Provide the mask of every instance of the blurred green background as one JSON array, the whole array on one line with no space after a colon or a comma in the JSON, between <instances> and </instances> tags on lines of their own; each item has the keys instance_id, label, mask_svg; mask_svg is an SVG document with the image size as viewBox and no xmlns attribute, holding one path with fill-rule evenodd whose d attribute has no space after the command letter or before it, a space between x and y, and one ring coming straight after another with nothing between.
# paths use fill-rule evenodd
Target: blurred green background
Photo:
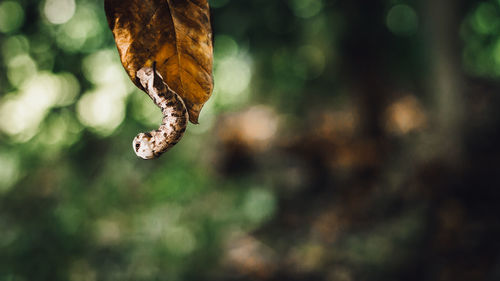
<instances>
[{"instance_id":1,"label":"blurred green background","mask_svg":"<svg viewBox=\"0 0 500 281\"><path fill-rule=\"evenodd\" d=\"M317 280L340 281L375 280L500 280L500 109L500 1L430 0L341 1L327 0L210 0L214 35L214 94L202 111L199 125L190 124L183 140L158 160L144 162L135 156L130 142L137 133L157 128L162 115L147 96L134 87L123 69L105 18L102 0L0 0L0 281L64 280L79 281L107 280Z\"/></svg>"}]
</instances>

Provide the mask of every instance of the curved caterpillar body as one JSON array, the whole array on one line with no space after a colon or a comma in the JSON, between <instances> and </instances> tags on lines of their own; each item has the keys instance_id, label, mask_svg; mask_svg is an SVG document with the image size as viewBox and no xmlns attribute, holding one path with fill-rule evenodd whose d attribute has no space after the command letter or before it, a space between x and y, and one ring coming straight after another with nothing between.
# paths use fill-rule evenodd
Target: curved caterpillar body
<instances>
[{"instance_id":1,"label":"curved caterpillar body","mask_svg":"<svg viewBox=\"0 0 500 281\"><path fill-rule=\"evenodd\" d=\"M137 71L136 76L140 83L153 101L161 109L163 116L162 123L158 129L150 132L138 134L133 141L133 147L137 156L143 159L151 159L156 158L173 146L181 139L185 131L187 125L188 115L186 107L184 102L180 96L169 88L168 85L164 84L163 79L159 73L155 70L155 63L152 67L144 67Z\"/></svg>"}]
</instances>

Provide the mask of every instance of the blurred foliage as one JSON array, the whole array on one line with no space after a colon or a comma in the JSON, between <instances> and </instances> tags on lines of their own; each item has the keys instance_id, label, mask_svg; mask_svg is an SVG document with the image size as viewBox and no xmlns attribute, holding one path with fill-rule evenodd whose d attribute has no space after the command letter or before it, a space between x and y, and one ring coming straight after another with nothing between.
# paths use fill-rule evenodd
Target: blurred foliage
<instances>
[{"instance_id":1,"label":"blurred foliage","mask_svg":"<svg viewBox=\"0 0 500 281\"><path fill-rule=\"evenodd\" d=\"M499 168L500 151L498 77L500 70L500 1L443 1L445 9L453 12L455 21L442 22L456 43L444 50L438 36L428 36L441 25L428 20L430 13L443 14L440 6L431 1L337 1L315 0L245 1L211 0L214 35L214 94L200 114L200 125L190 125L183 140L158 161L137 160L130 145L135 133L156 127L162 115L145 94L135 88L124 72L105 19L101 0L6 0L0 2L0 281L43 280L332 280L498 280L500 276ZM436 79L446 84L448 74L462 83L454 97L463 101L464 108L453 108L455 115L463 116L453 136L436 128L440 105L452 102L431 91ZM438 66L447 58L458 67L452 72Z\"/></svg>"}]
</instances>

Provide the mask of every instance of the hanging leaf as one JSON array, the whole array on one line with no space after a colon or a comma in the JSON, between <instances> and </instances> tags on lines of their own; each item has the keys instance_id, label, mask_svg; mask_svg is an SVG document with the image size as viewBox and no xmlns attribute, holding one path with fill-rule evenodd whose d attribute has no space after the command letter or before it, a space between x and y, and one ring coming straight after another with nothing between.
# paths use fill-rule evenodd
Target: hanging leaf
<instances>
[{"instance_id":1,"label":"hanging leaf","mask_svg":"<svg viewBox=\"0 0 500 281\"><path fill-rule=\"evenodd\" d=\"M201 109L210 96L213 88L212 68L213 60L212 37L209 14L208 0L105 0L105 9L109 26L113 33L122 63L131 79L139 88L144 89L136 75L139 70L144 67L149 67L156 62L156 69L168 87L178 94L183 99L189 114L189 120L193 123L198 123L198 117Z\"/></svg>"}]
</instances>

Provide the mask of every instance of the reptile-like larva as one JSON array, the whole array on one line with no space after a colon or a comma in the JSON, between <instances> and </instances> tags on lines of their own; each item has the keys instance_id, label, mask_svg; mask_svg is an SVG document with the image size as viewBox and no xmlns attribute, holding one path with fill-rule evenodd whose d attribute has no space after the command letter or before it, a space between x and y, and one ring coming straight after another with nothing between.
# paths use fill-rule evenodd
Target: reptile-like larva
<instances>
[{"instance_id":1,"label":"reptile-like larva","mask_svg":"<svg viewBox=\"0 0 500 281\"><path fill-rule=\"evenodd\" d=\"M144 67L137 71L136 76L140 83L153 101L161 109L163 116L162 123L158 129L147 133L140 133L134 138L133 145L134 150L137 156L144 159L151 159L156 158L173 146L179 142L183 135L187 125L188 115L186 107L184 102L180 96L172 90L163 82L163 78L156 70L154 62L152 67Z\"/></svg>"}]
</instances>

